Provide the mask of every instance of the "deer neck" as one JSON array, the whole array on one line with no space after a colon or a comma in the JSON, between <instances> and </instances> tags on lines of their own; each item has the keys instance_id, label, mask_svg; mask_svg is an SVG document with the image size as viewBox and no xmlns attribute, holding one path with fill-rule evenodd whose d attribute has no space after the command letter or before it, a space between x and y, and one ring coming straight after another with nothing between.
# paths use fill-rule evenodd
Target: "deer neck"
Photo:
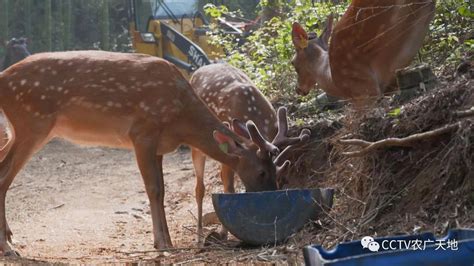
<instances>
[{"instance_id":1,"label":"deer neck","mask_svg":"<svg viewBox=\"0 0 474 266\"><path fill-rule=\"evenodd\" d=\"M322 89L328 94L333 96L337 96L337 90L336 86L332 77L330 64L329 55L327 51L322 51L321 54L320 59L318 63L315 67L315 71L318 85Z\"/></svg>"},{"instance_id":2,"label":"deer neck","mask_svg":"<svg viewBox=\"0 0 474 266\"><path fill-rule=\"evenodd\" d=\"M193 114L184 119L182 125L187 128L183 137L183 142L184 142L198 149L210 157L222 163L227 165L233 169L236 169L239 161L238 157L229 155L223 151L221 149L213 136L214 131L217 130L231 137L232 139L236 140L241 139L230 130L214 115L203 105L195 104L189 107L193 112L185 112L188 114Z\"/></svg>"}]
</instances>

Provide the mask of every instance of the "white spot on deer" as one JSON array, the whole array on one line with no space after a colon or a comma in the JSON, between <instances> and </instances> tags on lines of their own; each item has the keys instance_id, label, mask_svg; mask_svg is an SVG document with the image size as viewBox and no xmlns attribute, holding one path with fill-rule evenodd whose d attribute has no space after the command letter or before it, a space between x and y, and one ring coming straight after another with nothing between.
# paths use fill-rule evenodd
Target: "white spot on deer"
<instances>
[{"instance_id":1,"label":"white spot on deer","mask_svg":"<svg viewBox=\"0 0 474 266\"><path fill-rule=\"evenodd\" d=\"M58 62L58 65L62 65L64 63L63 60L58 60L57 64Z\"/></svg>"},{"instance_id":2,"label":"white spot on deer","mask_svg":"<svg viewBox=\"0 0 474 266\"><path fill-rule=\"evenodd\" d=\"M251 99L254 103L256 100L254 96L252 94Z\"/></svg>"},{"instance_id":3,"label":"white spot on deer","mask_svg":"<svg viewBox=\"0 0 474 266\"><path fill-rule=\"evenodd\" d=\"M221 84L221 82L217 82L216 85L218 88Z\"/></svg>"},{"instance_id":4,"label":"white spot on deer","mask_svg":"<svg viewBox=\"0 0 474 266\"><path fill-rule=\"evenodd\" d=\"M111 107L115 105L114 104L112 101L108 101L107 104L107 106Z\"/></svg>"},{"instance_id":5,"label":"white spot on deer","mask_svg":"<svg viewBox=\"0 0 474 266\"><path fill-rule=\"evenodd\" d=\"M15 97L17 101L19 100L21 96L17 94Z\"/></svg>"},{"instance_id":6,"label":"white spot on deer","mask_svg":"<svg viewBox=\"0 0 474 266\"><path fill-rule=\"evenodd\" d=\"M17 87L15 86L13 86L12 89L12 91L16 91Z\"/></svg>"},{"instance_id":7,"label":"white spot on deer","mask_svg":"<svg viewBox=\"0 0 474 266\"><path fill-rule=\"evenodd\" d=\"M76 79L73 77L69 79L69 82L72 82Z\"/></svg>"},{"instance_id":8,"label":"white spot on deer","mask_svg":"<svg viewBox=\"0 0 474 266\"><path fill-rule=\"evenodd\" d=\"M160 80L161 81L157 81L158 86L159 85L163 85L164 83L164 82Z\"/></svg>"},{"instance_id":9,"label":"white spot on deer","mask_svg":"<svg viewBox=\"0 0 474 266\"><path fill-rule=\"evenodd\" d=\"M69 61L71 62L67 62L69 63L66 65L71 66L73 65L73 62Z\"/></svg>"},{"instance_id":10,"label":"white spot on deer","mask_svg":"<svg viewBox=\"0 0 474 266\"><path fill-rule=\"evenodd\" d=\"M20 82L20 83L22 86L26 84L27 80L26 79L22 79Z\"/></svg>"},{"instance_id":11,"label":"white spot on deer","mask_svg":"<svg viewBox=\"0 0 474 266\"><path fill-rule=\"evenodd\" d=\"M250 107L248 107L248 111L251 112L252 110L252 108Z\"/></svg>"},{"instance_id":12,"label":"white spot on deer","mask_svg":"<svg viewBox=\"0 0 474 266\"><path fill-rule=\"evenodd\" d=\"M90 73L91 71L92 70L88 69L84 72L86 73Z\"/></svg>"},{"instance_id":13,"label":"white spot on deer","mask_svg":"<svg viewBox=\"0 0 474 266\"><path fill-rule=\"evenodd\" d=\"M244 119L247 120L250 118L246 115L244 115Z\"/></svg>"},{"instance_id":14,"label":"white spot on deer","mask_svg":"<svg viewBox=\"0 0 474 266\"><path fill-rule=\"evenodd\" d=\"M46 96L45 95L41 95L40 99L42 100L46 99Z\"/></svg>"},{"instance_id":15,"label":"white spot on deer","mask_svg":"<svg viewBox=\"0 0 474 266\"><path fill-rule=\"evenodd\" d=\"M63 88L64 87L59 86L57 89L58 92L61 92ZM54 87L51 88L54 90Z\"/></svg>"},{"instance_id":16,"label":"white spot on deer","mask_svg":"<svg viewBox=\"0 0 474 266\"><path fill-rule=\"evenodd\" d=\"M69 90L66 90L65 89L64 94L68 94Z\"/></svg>"},{"instance_id":17,"label":"white spot on deer","mask_svg":"<svg viewBox=\"0 0 474 266\"><path fill-rule=\"evenodd\" d=\"M267 119L265 119L264 122L267 126L268 125L270 124L270 121Z\"/></svg>"},{"instance_id":18,"label":"white spot on deer","mask_svg":"<svg viewBox=\"0 0 474 266\"><path fill-rule=\"evenodd\" d=\"M269 131L269 127L268 126L264 126L264 132L268 132Z\"/></svg>"},{"instance_id":19,"label":"white spot on deer","mask_svg":"<svg viewBox=\"0 0 474 266\"><path fill-rule=\"evenodd\" d=\"M39 112L35 112L34 115L36 117L40 116L40 113Z\"/></svg>"},{"instance_id":20,"label":"white spot on deer","mask_svg":"<svg viewBox=\"0 0 474 266\"><path fill-rule=\"evenodd\" d=\"M54 75L57 75L58 72L56 70L52 70L52 72L50 72Z\"/></svg>"},{"instance_id":21,"label":"white spot on deer","mask_svg":"<svg viewBox=\"0 0 474 266\"><path fill-rule=\"evenodd\" d=\"M248 95L250 93L248 91L244 91L244 95Z\"/></svg>"},{"instance_id":22,"label":"white spot on deer","mask_svg":"<svg viewBox=\"0 0 474 266\"><path fill-rule=\"evenodd\" d=\"M39 83L41 82L37 81L35 83L34 81L34 86L37 87L41 84Z\"/></svg>"},{"instance_id":23,"label":"white spot on deer","mask_svg":"<svg viewBox=\"0 0 474 266\"><path fill-rule=\"evenodd\" d=\"M25 107L26 111L30 112L31 110L31 106L29 105L25 105Z\"/></svg>"},{"instance_id":24,"label":"white spot on deer","mask_svg":"<svg viewBox=\"0 0 474 266\"><path fill-rule=\"evenodd\" d=\"M107 80L112 81L116 80L115 79L114 77L111 77Z\"/></svg>"}]
</instances>

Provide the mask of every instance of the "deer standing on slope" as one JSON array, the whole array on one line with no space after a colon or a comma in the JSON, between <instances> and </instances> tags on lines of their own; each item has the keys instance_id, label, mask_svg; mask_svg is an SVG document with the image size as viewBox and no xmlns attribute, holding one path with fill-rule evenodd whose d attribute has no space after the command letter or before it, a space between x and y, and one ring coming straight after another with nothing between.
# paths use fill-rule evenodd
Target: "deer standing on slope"
<instances>
[{"instance_id":1,"label":"deer standing on slope","mask_svg":"<svg viewBox=\"0 0 474 266\"><path fill-rule=\"evenodd\" d=\"M217 116L220 120L231 125L235 132L247 139L259 138L248 130L241 121L253 121L265 139L272 140L272 144L282 151L275 160L275 164L279 166L276 174L280 188L284 181L281 175L290 162L285 160L285 156L292 146L308 139L311 132L303 129L299 137L287 137L288 127L285 108L280 108L277 114L271 104L256 87L247 75L238 69L227 64L212 64L200 68L192 75L190 82L197 94ZM202 204L205 191L203 179L206 157L198 148L192 148L192 158L197 179L196 190L196 199L198 207L198 243L202 244ZM223 162L220 175L226 193L234 193L234 171ZM270 154L269 148L264 146L260 149L269 151L258 155L264 158ZM224 227L219 234L220 239L227 237L227 232ZM252 187L246 191L256 191Z\"/></svg>"},{"instance_id":2,"label":"deer standing on slope","mask_svg":"<svg viewBox=\"0 0 474 266\"><path fill-rule=\"evenodd\" d=\"M435 0L353 0L348 8L332 32L332 17L330 16L325 30L320 37L310 38L304 29L297 23L293 23L292 37L296 52L292 61L298 76L297 94L306 95L317 82L328 95L346 99L350 99L357 104L364 103L371 97L379 97L393 89L391 85L395 83L395 71L408 65L421 47L435 11ZM329 35L332 40L328 46Z\"/></svg>"},{"instance_id":3,"label":"deer standing on slope","mask_svg":"<svg viewBox=\"0 0 474 266\"><path fill-rule=\"evenodd\" d=\"M95 51L80 51L36 54L9 68L0 74L0 105L6 116L13 133L9 144L9 151L4 160L0 162L0 249L4 255L15 255L9 244L12 234L5 217L5 201L6 193L15 176L33 154L54 137L60 137L77 143L134 149L137 161L150 202L155 249L172 247L164 210L164 185L162 165L163 155L172 151L182 142L197 148L209 156L225 164L238 173L246 187L255 191L264 190L273 190L277 188L275 177L276 168L269 156L258 156L266 151L261 149L262 145L272 145L268 143L261 143L263 138L253 141L240 137L230 130L207 108L175 66L165 60L145 55L115 53ZM254 124L248 122L247 129L254 134L259 134Z\"/></svg>"}]
</instances>

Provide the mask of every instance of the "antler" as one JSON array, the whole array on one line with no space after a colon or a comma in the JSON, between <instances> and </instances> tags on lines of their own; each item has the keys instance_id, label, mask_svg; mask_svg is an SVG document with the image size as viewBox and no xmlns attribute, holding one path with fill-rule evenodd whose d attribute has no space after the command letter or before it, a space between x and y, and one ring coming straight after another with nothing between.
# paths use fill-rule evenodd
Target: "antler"
<instances>
[{"instance_id":1,"label":"antler","mask_svg":"<svg viewBox=\"0 0 474 266\"><path fill-rule=\"evenodd\" d=\"M273 138L272 144L280 148L281 149L288 146L297 144L308 140L311 133L311 131L307 129L303 129L299 137L287 137L288 133L288 128L287 109L284 107L280 107L278 110L278 132L274 139Z\"/></svg>"},{"instance_id":2,"label":"antler","mask_svg":"<svg viewBox=\"0 0 474 266\"><path fill-rule=\"evenodd\" d=\"M260 148L259 151L259 156L264 157L262 156L276 155L280 152L279 151L278 147L271 143L266 140L261 134L256 126L253 121L249 120L246 124L246 126L250 135L251 140Z\"/></svg>"}]
</instances>

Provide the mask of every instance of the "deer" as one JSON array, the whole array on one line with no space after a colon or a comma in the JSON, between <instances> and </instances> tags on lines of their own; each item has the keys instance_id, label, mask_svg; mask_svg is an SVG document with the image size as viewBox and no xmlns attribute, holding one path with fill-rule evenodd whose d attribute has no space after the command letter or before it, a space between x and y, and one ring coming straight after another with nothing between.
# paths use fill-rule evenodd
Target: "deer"
<instances>
[{"instance_id":1,"label":"deer","mask_svg":"<svg viewBox=\"0 0 474 266\"><path fill-rule=\"evenodd\" d=\"M326 26L321 35L308 34L299 23L294 22L292 28L292 39L295 50L295 54L291 62L295 68L298 78L296 92L301 95L307 95L317 83L328 95L352 101L356 106L363 106L384 95L397 90L395 76L395 71L408 65L421 47L435 11L435 0L353 0L344 14L332 31L333 15L328 16Z\"/></svg>"},{"instance_id":2,"label":"deer","mask_svg":"<svg viewBox=\"0 0 474 266\"><path fill-rule=\"evenodd\" d=\"M10 246L12 234L5 216L5 201L6 193L14 178L31 156L53 138L62 138L77 144L133 149L150 204L153 225L154 247L159 250L172 247L164 207L163 155L173 151L182 143L198 149L210 157L226 165L240 176L245 187L254 191L273 190L277 188L275 173L277 168L270 155L263 156L269 149L274 154L278 154L278 148L263 138L253 122L246 123L247 130L256 138L251 140L241 137L223 124L198 96L176 66L163 59L141 54L132 54L97 51L72 51L34 54L0 73L0 104L12 133L7 154L0 164L0 249L4 255L17 255Z\"/></svg>"},{"instance_id":3,"label":"deer","mask_svg":"<svg viewBox=\"0 0 474 266\"><path fill-rule=\"evenodd\" d=\"M27 57L31 54L28 49L27 46L27 40L26 38L22 38L16 39L17 38L13 38L5 44L2 41L2 45L4 45L5 50L5 56L1 65L0 63L0 71L2 71L12 65L22 60Z\"/></svg>"},{"instance_id":4,"label":"deer","mask_svg":"<svg viewBox=\"0 0 474 266\"><path fill-rule=\"evenodd\" d=\"M251 121L255 124L264 138L268 140L282 152L275 159L275 163L278 167L276 172L278 188L281 189L287 180L282 176L291 161L285 159L293 147L308 140L311 133L308 129L303 129L298 137L288 137L287 109L283 107L279 108L277 113L271 104L244 72L226 63L217 63L202 67L195 71L190 79L191 85L197 94L217 117L242 137L249 139L259 138L249 131L244 122ZM197 148L192 148L192 159L195 171L196 181L195 193L198 210L198 224L197 229L198 244L203 245L202 234L203 229L202 220L202 207L205 188L203 181L206 159L206 155ZM225 193L234 193L234 171L224 163L221 166L220 176ZM223 226L221 232L211 236L222 240L227 237L227 231ZM270 150L260 156L267 156L272 154ZM264 150L269 149L265 147L260 148Z\"/></svg>"}]
</instances>

